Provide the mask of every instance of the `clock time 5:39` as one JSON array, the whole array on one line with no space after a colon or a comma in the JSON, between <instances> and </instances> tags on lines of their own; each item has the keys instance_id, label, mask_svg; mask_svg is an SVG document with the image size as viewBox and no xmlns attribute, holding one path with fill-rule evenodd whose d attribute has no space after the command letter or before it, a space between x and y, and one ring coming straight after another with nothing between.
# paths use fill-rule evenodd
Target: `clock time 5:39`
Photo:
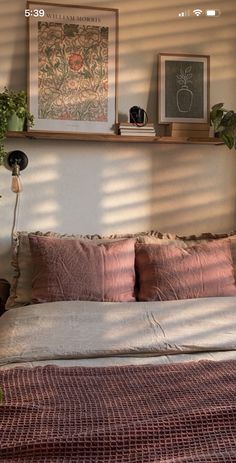
<instances>
[{"instance_id":1,"label":"clock time 5:39","mask_svg":"<svg viewBox=\"0 0 236 463\"><path fill-rule=\"evenodd\" d=\"M25 17L43 17L45 14L45 10L43 9L35 9L31 10L29 9L25 9Z\"/></svg>"}]
</instances>

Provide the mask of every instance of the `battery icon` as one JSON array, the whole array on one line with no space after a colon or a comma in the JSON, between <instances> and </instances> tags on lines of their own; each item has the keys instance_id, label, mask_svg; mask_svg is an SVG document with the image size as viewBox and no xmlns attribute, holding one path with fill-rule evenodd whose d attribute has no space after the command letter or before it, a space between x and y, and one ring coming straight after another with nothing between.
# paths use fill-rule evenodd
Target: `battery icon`
<instances>
[{"instance_id":1,"label":"battery icon","mask_svg":"<svg viewBox=\"0 0 236 463\"><path fill-rule=\"evenodd\" d=\"M221 13L220 10L216 10L210 9L209 10L205 10L205 15L211 17L215 17L220 16Z\"/></svg>"}]
</instances>

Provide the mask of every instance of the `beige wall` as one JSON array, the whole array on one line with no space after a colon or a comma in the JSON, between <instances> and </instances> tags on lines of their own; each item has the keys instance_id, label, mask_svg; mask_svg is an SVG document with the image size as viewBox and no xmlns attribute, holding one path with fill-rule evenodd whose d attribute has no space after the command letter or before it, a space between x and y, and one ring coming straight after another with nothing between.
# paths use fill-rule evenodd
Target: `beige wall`
<instances>
[{"instance_id":1,"label":"beige wall","mask_svg":"<svg viewBox=\"0 0 236 463\"><path fill-rule=\"evenodd\" d=\"M25 189L21 196L17 225L17 229L90 233L106 233L143 230L157 228L163 231L186 233L209 231L226 231L236 228L236 153L229 151L225 146L124 144L65 141L38 141L17 139L7 141L8 150L17 149L25 150L29 157L29 167L21 174ZM135 104L147 109L150 117L156 122L157 82L157 56L159 52L209 54L211 58L210 104L223 101L228 108L236 109L236 60L235 56L236 42L236 0L208 1L201 2L169 0L94 1L82 0L82 4L118 8L120 17L119 40L119 91L118 106L120 115L126 115L130 107ZM0 90L5 85L14 88L26 88L26 20L24 16L25 0L0 0ZM10 190L10 173L5 169L0 167L0 193L2 197L0 205L0 249L1 255L0 276L7 275L9 270L9 244L15 196ZM222 14L219 19L200 18L182 20L177 13L185 8L201 7L203 2L204 7L221 8ZM68 0L68 4L78 4L77 0ZM66 0L54 2L66 4Z\"/></svg>"}]
</instances>

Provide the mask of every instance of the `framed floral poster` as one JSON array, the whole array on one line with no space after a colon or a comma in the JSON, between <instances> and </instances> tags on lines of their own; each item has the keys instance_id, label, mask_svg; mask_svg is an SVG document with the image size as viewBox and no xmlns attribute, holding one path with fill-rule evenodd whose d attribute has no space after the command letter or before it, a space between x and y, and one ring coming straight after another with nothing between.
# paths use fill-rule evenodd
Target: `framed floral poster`
<instances>
[{"instance_id":1,"label":"framed floral poster","mask_svg":"<svg viewBox=\"0 0 236 463\"><path fill-rule=\"evenodd\" d=\"M205 123L209 122L209 84L210 62L210 57L201 55L173 54L162 53L159 55L158 72L158 119L159 123L183 122L200 123Z\"/></svg>"},{"instance_id":2,"label":"framed floral poster","mask_svg":"<svg viewBox=\"0 0 236 463\"><path fill-rule=\"evenodd\" d=\"M118 10L114 9L35 2L28 1L25 13L28 20L29 54L28 89L29 97L29 110L34 115L35 123L32 130L45 131L95 133L114 133L117 120L116 95L117 81L117 44L118 22Z\"/></svg>"}]
</instances>

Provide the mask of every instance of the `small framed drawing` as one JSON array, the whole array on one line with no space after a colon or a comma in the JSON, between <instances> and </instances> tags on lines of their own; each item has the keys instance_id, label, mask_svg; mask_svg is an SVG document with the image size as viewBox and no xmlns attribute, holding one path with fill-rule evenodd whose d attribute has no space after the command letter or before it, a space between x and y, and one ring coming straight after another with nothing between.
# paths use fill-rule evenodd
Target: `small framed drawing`
<instances>
[{"instance_id":1,"label":"small framed drawing","mask_svg":"<svg viewBox=\"0 0 236 463\"><path fill-rule=\"evenodd\" d=\"M46 131L96 133L114 133L117 120L116 93L117 87L117 45L118 23L118 10L114 9L84 6L35 2L28 1L25 12L28 22L29 64L28 79L29 109L34 116L36 122L31 130Z\"/></svg>"},{"instance_id":2,"label":"small framed drawing","mask_svg":"<svg viewBox=\"0 0 236 463\"><path fill-rule=\"evenodd\" d=\"M158 119L159 123L183 122L200 123L205 123L209 122L209 84L210 62L210 57L201 55L177 54L160 53L159 57L158 70Z\"/></svg>"}]
</instances>

